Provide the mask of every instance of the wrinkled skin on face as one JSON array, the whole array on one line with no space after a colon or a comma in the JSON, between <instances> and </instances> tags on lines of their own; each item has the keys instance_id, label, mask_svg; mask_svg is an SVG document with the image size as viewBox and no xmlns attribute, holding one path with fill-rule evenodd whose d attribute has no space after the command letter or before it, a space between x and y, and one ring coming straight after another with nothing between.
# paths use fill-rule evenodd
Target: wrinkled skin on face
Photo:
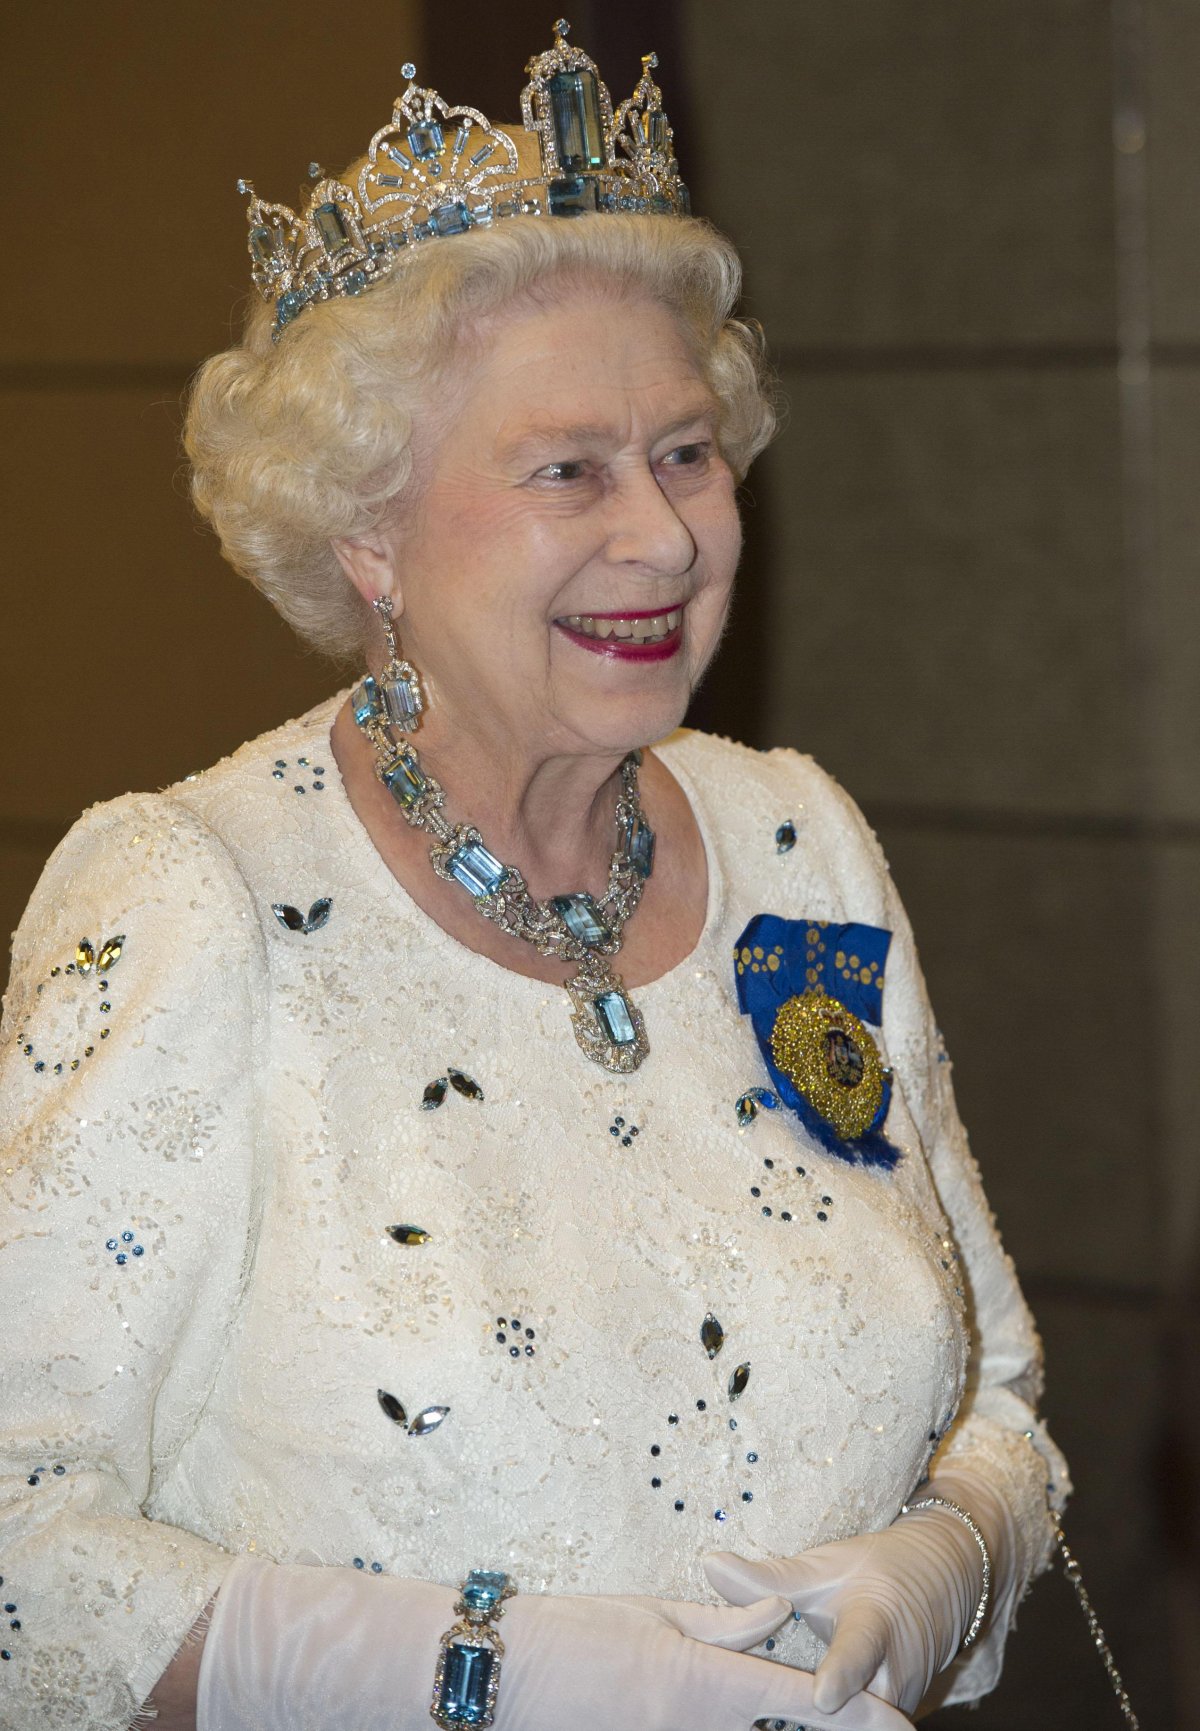
<instances>
[{"instance_id":1,"label":"wrinkled skin on face","mask_svg":"<svg viewBox=\"0 0 1200 1731\"><path fill-rule=\"evenodd\" d=\"M717 443L718 405L676 315L647 298L563 283L513 305L471 332L417 452L414 482L395 517L374 536L336 544L344 569L365 596L390 595L405 655L418 667L429 701L417 742L423 760L448 789L448 816L476 823L499 856L523 870L535 894L603 885L611 846L617 767L626 751L661 738L678 725L724 628L741 542L733 476ZM656 953L686 953L684 926L694 939L704 899L703 854L686 801L663 767L650 759L642 776L648 811L659 832L662 895L680 863L674 889L686 914L676 936L659 927L650 892L636 923ZM413 845L422 843L367 789L357 805L384 857L427 909L448 922ZM628 636L648 614L675 627L641 656L628 653Z\"/></svg>"},{"instance_id":2,"label":"wrinkled skin on face","mask_svg":"<svg viewBox=\"0 0 1200 1731\"><path fill-rule=\"evenodd\" d=\"M434 447L418 464L417 506L386 535L400 631L431 692L431 711L452 726L458 750L467 737L514 762L563 753L618 753L662 736L681 720L691 693L720 638L741 543L733 480L715 442L716 403L674 315L657 304L572 289L544 304L519 303L474 333L465 380L455 381L452 410ZM555 623L573 616L666 610L683 606L680 652L662 661L632 663L587 651Z\"/></svg>"}]
</instances>

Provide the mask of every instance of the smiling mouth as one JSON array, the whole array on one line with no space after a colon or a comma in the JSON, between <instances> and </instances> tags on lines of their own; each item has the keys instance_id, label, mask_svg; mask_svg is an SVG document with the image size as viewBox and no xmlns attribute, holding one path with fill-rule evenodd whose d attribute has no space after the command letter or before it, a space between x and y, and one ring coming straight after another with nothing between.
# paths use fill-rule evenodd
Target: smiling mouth
<instances>
[{"instance_id":1,"label":"smiling mouth","mask_svg":"<svg viewBox=\"0 0 1200 1731\"><path fill-rule=\"evenodd\" d=\"M609 640L649 646L664 642L678 630L682 617L682 606L655 614L570 615L562 617L557 623L582 636L603 642Z\"/></svg>"}]
</instances>

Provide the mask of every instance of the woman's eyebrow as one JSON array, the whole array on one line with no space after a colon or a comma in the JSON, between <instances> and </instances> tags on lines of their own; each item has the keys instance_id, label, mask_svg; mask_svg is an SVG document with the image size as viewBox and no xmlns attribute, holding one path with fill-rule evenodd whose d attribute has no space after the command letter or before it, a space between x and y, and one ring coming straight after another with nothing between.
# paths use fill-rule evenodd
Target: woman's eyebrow
<instances>
[{"instance_id":1,"label":"woman's eyebrow","mask_svg":"<svg viewBox=\"0 0 1200 1731\"><path fill-rule=\"evenodd\" d=\"M569 423L553 424L541 423L521 430L509 441L502 445L498 453L502 461L513 461L547 450L570 447L592 449L619 442L621 434L614 424L594 423ZM656 432L654 443L698 422L713 420L717 406L710 400L704 400L690 406Z\"/></svg>"}]
</instances>

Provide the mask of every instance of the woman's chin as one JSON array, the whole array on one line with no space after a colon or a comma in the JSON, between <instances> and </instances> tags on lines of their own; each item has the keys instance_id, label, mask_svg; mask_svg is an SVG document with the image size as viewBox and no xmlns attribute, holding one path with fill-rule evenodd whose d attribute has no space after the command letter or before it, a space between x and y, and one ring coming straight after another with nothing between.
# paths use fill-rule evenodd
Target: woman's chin
<instances>
[{"instance_id":1,"label":"woman's chin","mask_svg":"<svg viewBox=\"0 0 1200 1731\"><path fill-rule=\"evenodd\" d=\"M622 753L664 738L681 725L690 702L690 687L676 691L641 695L610 696L606 701L578 717L575 731L592 742L596 749Z\"/></svg>"}]
</instances>

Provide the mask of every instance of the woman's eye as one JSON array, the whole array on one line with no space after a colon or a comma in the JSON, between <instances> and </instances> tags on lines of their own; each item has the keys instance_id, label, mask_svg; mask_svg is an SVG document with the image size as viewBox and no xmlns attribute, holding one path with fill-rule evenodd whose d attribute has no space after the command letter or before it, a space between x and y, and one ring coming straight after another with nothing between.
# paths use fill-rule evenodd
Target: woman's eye
<instances>
[{"instance_id":1,"label":"woman's eye","mask_svg":"<svg viewBox=\"0 0 1200 1731\"><path fill-rule=\"evenodd\" d=\"M702 441L684 445L676 448L664 460L669 466L698 466L708 458L710 448L707 442Z\"/></svg>"},{"instance_id":2,"label":"woman's eye","mask_svg":"<svg viewBox=\"0 0 1200 1731\"><path fill-rule=\"evenodd\" d=\"M548 464L538 474L553 481L567 482L579 480L585 472L585 465L580 461L566 461Z\"/></svg>"}]
</instances>

